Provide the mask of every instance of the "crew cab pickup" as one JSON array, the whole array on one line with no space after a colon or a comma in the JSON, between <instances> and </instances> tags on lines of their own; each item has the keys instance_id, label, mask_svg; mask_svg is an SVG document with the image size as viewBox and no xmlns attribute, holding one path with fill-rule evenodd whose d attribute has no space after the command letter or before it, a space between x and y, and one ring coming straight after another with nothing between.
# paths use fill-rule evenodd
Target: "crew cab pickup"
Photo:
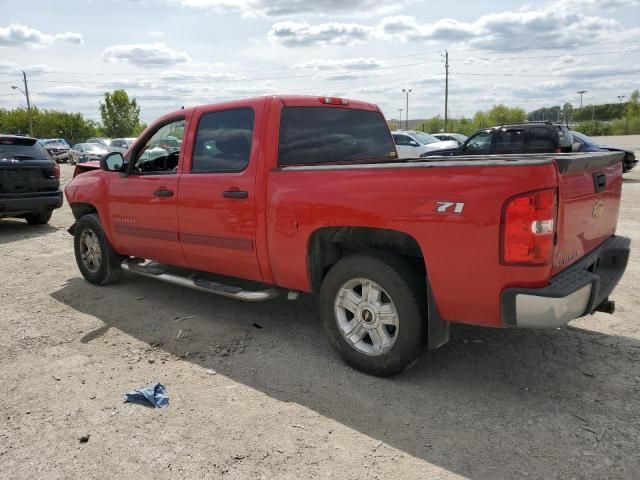
<instances>
[{"instance_id":1,"label":"crew cab pickup","mask_svg":"<svg viewBox=\"0 0 640 480\"><path fill-rule=\"evenodd\" d=\"M493 327L553 328L598 310L613 311L610 295L626 268L630 239L615 235L622 184L621 153L566 153L400 159L379 107L360 101L326 97L271 96L184 109L168 114L149 126L124 156L118 152L109 153L98 163L78 165L78 173L64 190L76 220L71 228L78 267L87 281L100 286L118 280L124 271L247 301L267 300L283 293L293 299L301 292L317 293L320 314L332 345L349 364L374 375L396 374L414 363L425 343L431 350L447 342L450 322ZM168 136L177 139L177 149L158 148Z\"/></svg>"}]
</instances>

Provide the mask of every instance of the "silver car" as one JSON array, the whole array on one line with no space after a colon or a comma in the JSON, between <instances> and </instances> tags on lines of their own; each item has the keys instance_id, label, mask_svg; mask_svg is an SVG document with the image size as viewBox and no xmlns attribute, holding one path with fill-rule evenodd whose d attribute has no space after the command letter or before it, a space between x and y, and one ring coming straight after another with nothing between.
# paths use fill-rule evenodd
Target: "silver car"
<instances>
[{"instance_id":1,"label":"silver car","mask_svg":"<svg viewBox=\"0 0 640 480\"><path fill-rule=\"evenodd\" d=\"M89 162L90 161L99 161L103 155L108 154L107 147L99 143L80 143L73 146L69 152L70 156L70 163L72 164Z\"/></svg>"},{"instance_id":2,"label":"silver car","mask_svg":"<svg viewBox=\"0 0 640 480\"><path fill-rule=\"evenodd\" d=\"M135 142L136 138L116 138L111 140L109 147L109 151L115 151L123 153L127 151L131 145Z\"/></svg>"}]
</instances>

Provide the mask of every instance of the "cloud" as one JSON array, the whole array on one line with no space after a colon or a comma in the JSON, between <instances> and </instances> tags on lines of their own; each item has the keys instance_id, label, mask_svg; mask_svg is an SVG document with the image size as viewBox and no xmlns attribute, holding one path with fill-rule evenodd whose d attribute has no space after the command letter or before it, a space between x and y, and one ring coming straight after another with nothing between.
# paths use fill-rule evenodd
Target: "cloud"
<instances>
[{"instance_id":1,"label":"cloud","mask_svg":"<svg viewBox=\"0 0 640 480\"><path fill-rule=\"evenodd\" d=\"M4 61L0 61L0 73L20 75L24 70L28 75L33 76L60 71L56 68L46 65L42 64L31 65L27 66L21 66L13 62Z\"/></svg>"},{"instance_id":2,"label":"cloud","mask_svg":"<svg viewBox=\"0 0 640 480\"><path fill-rule=\"evenodd\" d=\"M285 21L274 24L268 34L269 38L273 41L289 47L300 47L318 45L349 45L354 43L363 42L369 38L372 32L372 27L351 23L342 23L334 22L324 23L313 26L305 22L288 21Z\"/></svg>"},{"instance_id":3,"label":"cloud","mask_svg":"<svg viewBox=\"0 0 640 480\"><path fill-rule=\"evenodd\" d=\"M79 33L68 32L57 34L47 34L25 25L16 24L12 24L7 27L0 27L0 46L9 47L29 46L36 47L49 45L55 42L63 42L75 44L83 44L83 36Z\"/></svg>"},{"instance_id":4,"label":"cloud","mask_svg":"<svg viewBox=\"0 0 640 480\"><path fill-rule=\"evenodd\" d=\"M191 60L186 53L177 51L170 48L165 43L157 43L155 44L140 44L118 45L110 46L103 51L102 56L103 60L110 62L122 62L141 67L164 67L187 63Z\"/></svg>"},{"instance_id":5,"label":"cloud","mask_svg":"<svg viewBox=\"0 0 640 480\"><path fill-rule=\"evenodd\" d=\"M400 41L407 44L437 42L487 50L509 48L525 49L542 46L568 48L576 44L608 42L615 38L621 41L640 38L640 28L627 29L616 20L599 16L590 15L578 9L567 8L564 3L554 3L538 9L532 8L487 14L471 22L464 22L449 18L443 18L431 23L420 23L414 17L398 15L385 17L376 25L332 22L312 25L304 21L285 21L274 24L268 35L272 41L288 47L304 47L320 45L346 45L373 40ZM609 2L630 4L631 0L604 0Z\"/></svg>"},{"instance_id":6,"label":"cloud","mask_svg":"<svg viewBox=\"0 0 640 480\"><path fill-rule=\"evenodd\" d=\"M363 57L358 57L356 58L351 58L336 60L314 59L293 65L291 68L296 69L307 69L321 71L348 70L373 70L382 67L383 65L381 61L372 57L367 58Z\"/></svg>"},{"instance_id":7,"label":"cloud","mask_svg":"<svg viewBox=\"0 0 640 480\"><path fill-rule=\"evenodd\" d=\"M186 7L216 11L233 11L240 12L245 16L252 17L256 16L277 17L305 14L333 16L337 14L355 12L361 15L374 15L387 14L400 8L407 2L403 0L398 0L391 5L375 0L316 0L312 1L306 0L167 0L173 3L177 3Z\"/></svg>"}]
</instances>

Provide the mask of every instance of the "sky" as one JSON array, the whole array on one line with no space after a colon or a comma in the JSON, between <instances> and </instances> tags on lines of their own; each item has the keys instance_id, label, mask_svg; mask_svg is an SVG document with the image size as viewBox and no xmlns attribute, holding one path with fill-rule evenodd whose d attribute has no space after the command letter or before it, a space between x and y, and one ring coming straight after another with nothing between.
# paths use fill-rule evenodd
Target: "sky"
<instances>
[{"instance_id":1,"label":"sky","mask_svg":"<svg viewBox=\"0 0 640 480\"><path fill-rule=\"evenodd\" d=\"M501 102L529 110L571 102L576 107L581 103L577 90L585 90L584 105L612 102L640 87L640 0L554 0L532 3L504 0L440 2L412 0L189 0L0 0L0 109L27 105L24 95L10 86L22 86L22 70L27 72L32 103L38 107L77 112L100 121L98 106L105 92L123 87L141 106L141 119L146 122L181 107L269 94L303 94L355 98L378 104L388 119L399 117L398 108L407 109L404 89L409 90L409 118L425 118L444 114L445 70L443 54L449 52L449 117L470 116Z\"/></svg>"}]
</instances>

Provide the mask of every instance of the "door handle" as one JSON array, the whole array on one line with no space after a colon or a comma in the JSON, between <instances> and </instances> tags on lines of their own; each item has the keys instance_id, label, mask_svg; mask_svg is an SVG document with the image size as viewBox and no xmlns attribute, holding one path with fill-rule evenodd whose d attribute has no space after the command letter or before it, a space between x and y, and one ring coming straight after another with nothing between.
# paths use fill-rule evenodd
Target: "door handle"
<instances>
[{"instance_id":1,"label":"door handle","mask_svg":"<svg viewBox=\"0 0 640 480\"><path fill-rule=\"evenodd\" d=\"M238 199L244 199L248 198L248 194L249 195L247 191L234 190L230 190L228 191L224 191L223 193L223 197L227 198Z\"/></svg>"},{"instance_id":2,"label":"door handle","mask_svg":"<svg viewBox=\"0 0 640 480\"><path fill-rule=\"evenodd\" d=\"M174 192L171 190L165 188L161 188L153 192L155 196L160 197L169 197L173 196Z\"/></svg>"},{"instance_id":3,"label":"door handle","mask_svg":"<svg viewBox=\"0 0 640 480\"><path fill-rule=\"evenodd\" d=\"M606 175L604 174L600 174L597 173L593 174L595 192L598 193L606 189Z\"/></svg>"}]
</instances>

